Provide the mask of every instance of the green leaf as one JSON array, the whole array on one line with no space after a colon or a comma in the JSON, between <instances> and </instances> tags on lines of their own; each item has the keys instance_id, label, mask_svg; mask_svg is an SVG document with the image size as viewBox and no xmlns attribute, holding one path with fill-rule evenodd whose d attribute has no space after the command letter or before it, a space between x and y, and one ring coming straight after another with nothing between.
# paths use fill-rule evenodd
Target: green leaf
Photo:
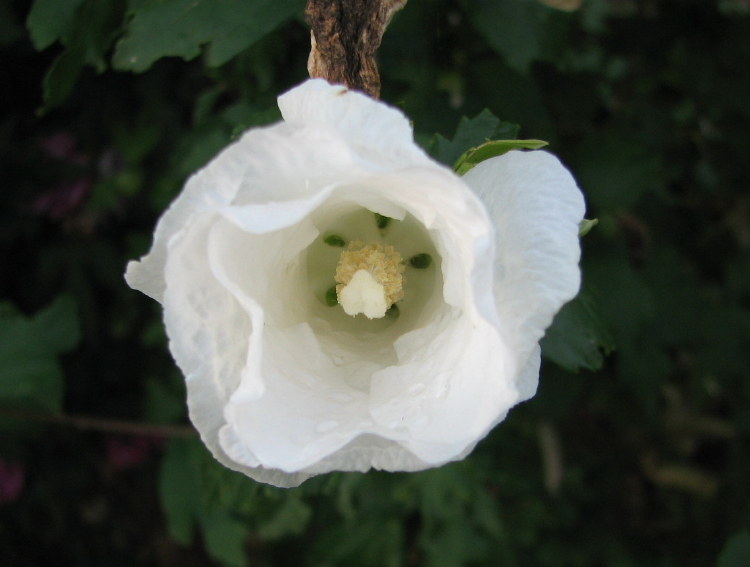
<instances>
[{"instance_id":1,"label":"green leaf","mask_svg":"<svg viewBox=\"0 0 750 567\"><path fill-rule=\"evenodd\" d=\"M199 441L191 439L171 439L168 445L166 453L162 462L159 480L159 491L162 508L166 517L169 533L175 540L184 545L189 545L193 539L194 528L202 513L201 498L200 455L202 447Z\"/></svg>"},{"instance_id":2,"label":"green leaf","mask_svg":"<svg viewBox=\"0 0 750 567\"><path fill-rule=\"evenodd\" d=\"M62 296L31 319L17 312L6 303L0 312L0 403L37 407L54 412L62 409L63 377L56 355L70 350L77 345L80 338L79 323L75 303L69 298Z\"/></svg>"},{"instance_id":3,"label":"green leaf","mask_svg":"<svg viewBox=\"0 0 750 567\"><path fill-rule=\"evenodd\" d=\"M264 490L275 490L265 485L261 484L240 473L227 468L213 458L205 449L201 455L201 486L202 498L208 509L231 510L233 513L250 516L258 514L259 502L262 497L260 493Z\"/></svg>"},{"instance_id":4,"label":"green leaf","mask_svg":"<svg viewBox=\"0 0 750 567\"><path fill-rule=\"evenodd\" d=\"M401 558L404 545L404 522L391 516L382 515L372 519L365 517L349 524L335 524L315 539L319 561L312 564L330 566L334 565L379 566L393 567L405 564Z\"/></svg>"},{"instance_id":5,"label":"green leaf","mask_svg":"<svg viewBox=\"0 0 750 567\"><path fill-rule=\"evenodd\" d=\"M70 95L76 83L85 64L85 58L81 49L69 48L59 55L54 61L48 70L43 80L43 90L44 104L38 113L43 114L50 109L63 103Z\"/></svg>"},{"instance_id":6,"label":"green leaf","mask_svg":"<svg viewBox=\"0 0 750 567\"><path fill-rule=\"evenodd\" d=\"M168 56L178 56L190 61L199 55L203 46L208 43L208 66L219 66L266 35L283 22L304 8L305 0L162 0L147 2L135 10L126 34L117 46L113 58L113 65L116 69L143 72L150 68L157 59Z\"/></svg>"},{"instance_id":7,"label":"green leaf","mask_svg":"<svg viewBox=\"0 0 750 567\"><path fill-rule=\"evenodd\" d=\"M248 526L233 516L229 504L235 501L210 503L206 485L210 481L205 474L206 470L218 470L221 479L235 479L244 486L250 485L251 492L233 493L233 497L239 497L238 506L248 499L254 501L257 484L238 473L225 469L212 458L198 439L171 439L160 470L159 489L161 503L166 517L170 535L182 545L192 544L195 528L199 526L208 554L226 567L243 567L248 564L244 549L244 543L249 534Z\"/></svg>"},{"instance_id":8,"label":"green leaf","mask_svg":"<svg viewBox=\"0 0 750 567\"><path fill-rule=\"evenodd\" d=\"M591 294L583 289L576 298L564 306L557 315L540 343L544 356L570 372L576 372L581 368L596 370L602 367L604 355L610 353L615 347L612 334L600 315L597 302Z\"/></svg>"},{"instance_id":9,"label":"green leaf","mask_svg":"<svg viewBox=\"0 0 750 567\"><path fill-rule=\"evenodd\" d=\"M40 110L41 114L62 103L69 97L84 67L91 64L99 74L107 68L105 56L121 27L124 14L124 3L120 0L102 2L98 0L83 0L75 19L65 37L61 38L67 47L52 64L43 81L44 105Z\"/></svg>"},{"instance_id":10,"label":"green leaf","mask_svg":"<svg viewBox=\"0 0 750 567\"><path fill-rule=\"evenodd\" d=\"M184 382L179 375L175 379L167 383L161 380L153 378L146 381L145 388L144 413L146 418L149 422L166 424L178 422L184 418L186 413L185 400L186 396Z\"/></svg>"},{"instance_id":11,"label":"green leaf","mask_svg":"<svg viewBox=\"0 0 750 567\"><path fill-rule=\"evenodd\" d=\"M83 0L35 0L27 18L26 24L29 31L31 40L37 50L41 51L67 35L73 26L76 11Z\"/></svg>"},{"instance_id":12,"label":"green leaf","mask_svg":"<svg viewBox=\"0 0 750 567\"><path fill-rule=\"evenodd\" d=\"M485 109L475 117L471 119L463 117L460 121L453 139L451 141L440 135L436 136L433 152L434 157L440 162L450 166L469 148L481 145L492 139L513 139L517 134L519 127L502 121L495 116L489 110Z\"/></svg>"},{"instance_id":13,"label":"green leaf","mask_svg":"<svg viewBox=\"0 0 750 567\"><path fill-rule=\"evenodd\" d=\"M186 177L204 166L231 142L231 135L227 127L223 124L212 124L192 131L182 137L177 148L172 157L174 161L174 170L179 176Z\"/></svg>"},{"instance_id":14,"label":"green leaf","mask_svg":"<svg viewBox=\"0 0 750 567\"><path fill-rule=\"evenodd\" d=\"M619 342L624 337L635 337L654 314L656 301L653 292L643 279L643 275L632 267L625 257L613 254L598 258L589 258L585 267L587 281L596 291L600 300L602 317L607 324L614 332Z\"/></svg>"},{"instance_id":15,"label":"green leaf","mask_svg":"<svg viewBox=\"0 0 750 567\"><path fill-rule=\"evenodd\" d=\"M597 212L617 211L633 207L643 194L659 187L662 176L662 169L659 157L650 152L641 142L614 134L606 136L592 137L579 146L576 157L576 176L580 185L586 193L587 199Z\"/></svg>"},{"instance_id":16,"label":"green leaf","mask_svg":"<svg viewBox=\"0 0 750 567\"><path fill-rule=\"evenodd\" d=\"M531 63L537 60L554 60L566 44L569 17L536 1L526 0L467 0L469 13L474 26L496 52L504 58L509 67L526 74Z\"/></svg>"},{"instance_id":17,"label":"green leaf","mask_svg":"<svg viewBox=\"0 0 750 567\"><path fill-rule=\"evenodd\" d=\"M462 175L470 170L479 163L488 159L502 155L512 150L526 149L535 150L548 145L546 141L533 140L498 140L486 142L480 146L471 148L462 154L453 165L453 169L457 174Z\"/></svg>"},{"instance_id":18,"label":"green leaf","mask_svg":"<svg viewBox=\"0 0 750 567\"><path fill-rule=\"evenodd\" d=\"M281 507L276 512L266 523L262 523L259 528L259 534L262 539L267 540L279 539L288 535L299 535L304 531L312 515L312 509L296 496L291 493L289 493Z\"/></svg>"},{"instance_id":19,"label":"green leaf","mask_svg":"<svg viewBox=\"0 0 750 567\"><path fill-rule=\"evenodd\" d=\"M223 117L233 123L232 140L239 138L247 129L254 127L265 126L280 121L282 117L279 108L275 106L262 111L253 111L245 109L240 105L236 105L235 107L231 108L224 112Z\"/></svg>"},{"instance_id":20,"label":"green leaf","mask_svg":"<svg viewBox=\"0 0 750 567\"><path fill-rule=\"evenodd\" d=\"M747 567L750 563L750 532L746 529L732 536L725 545L717 561L717 567Z\"/></svg>"},{"instance_id":21,"label":"green leaf","mask_svg":"<svg viewBox=\"0 0 750 567\"><path fill-rule=\"evenodd\" d=\"M202 516L200 524L206 550L210 556L226 567L245 567L248 563L247 557L244 547L245 542L249 534L249 527L226 511L213 511Z\"/></svg>"}]
</instances>

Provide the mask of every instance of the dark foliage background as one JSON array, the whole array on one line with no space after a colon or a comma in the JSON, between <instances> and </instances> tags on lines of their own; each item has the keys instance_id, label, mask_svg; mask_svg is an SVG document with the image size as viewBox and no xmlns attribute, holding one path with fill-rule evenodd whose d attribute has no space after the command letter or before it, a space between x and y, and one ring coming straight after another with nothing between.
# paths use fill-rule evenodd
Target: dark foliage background
<instances>
[{"instance_id":1,"label":"dark foliage background","mask_svg":"<svg viewBox=\"0 0 750 567\"><path fill-rule=\"evenodd\" d=\"M462 151L488 137L520 126L519 138L543 138L575 174L599 223L583 240L584 291L560 313L544 342L545 359L538 396L515 409L466 461L418 474L331 474L286 491L259 485L219 466L187 431L182 380L166 349L158 305L124 285L124 263L147 251L156 219L191 174L247 127L275 121L275 96L305 79L310 34L302 19L303 0L0 0L0 564L7 566L200 566L352 566L737 567L750 565L750 9L747 0L482 0L411 0L392 22L379 53L384 101L401 106L414 122L417 140L449 164Z\"/></svg>"}]
</instances>

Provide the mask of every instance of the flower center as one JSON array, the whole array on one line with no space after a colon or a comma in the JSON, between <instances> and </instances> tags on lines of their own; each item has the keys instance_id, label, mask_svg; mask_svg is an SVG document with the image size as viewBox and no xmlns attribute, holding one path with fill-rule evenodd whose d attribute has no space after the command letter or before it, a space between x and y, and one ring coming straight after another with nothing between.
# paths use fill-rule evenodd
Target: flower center
<instances>
[{"instance_id":1,"label":"flower center","mask_svg":"<svg viewBox=\"0 0 750 567\"><path fill-rule=\"evenodd\" d=\"M353 316L362 313L369 319L382 318L393 304L404 297L403 287L404 279L402 274L405 269L401 256L393 246L376 243L365 245L360 241L352 241L349 245L349 250L342 252L335 273L337 301L348 315Z\"/></svg>"}]
</instances>

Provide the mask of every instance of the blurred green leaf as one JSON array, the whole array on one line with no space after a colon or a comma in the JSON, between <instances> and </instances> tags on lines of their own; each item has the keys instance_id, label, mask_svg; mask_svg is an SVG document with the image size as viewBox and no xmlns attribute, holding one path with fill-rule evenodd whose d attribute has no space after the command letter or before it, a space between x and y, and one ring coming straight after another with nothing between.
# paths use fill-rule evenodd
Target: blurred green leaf
<instances>
[{"instance_id":1,"label":"blurred green leaf","mask_svg":"<svg viewBox=\"0 0 750 567\"><path fill-rule=\"evenodd\" d=\"M192 542L195 525L201 519L203 511L201 501L200 453L203 449L200 441L191 439L173 439L168 442L167 450L162 462L159 480L159 492L162 508L165 514L170 535L181 544L188 545Z\"/></svg>"},{"instance_id":2,"label":"blurred green leaf","mask_svg":"<svg viewBox=\"0 0 750 567\"><path fill-rule=\"evenodd\" d=\"M87 65L93 66L99 74L107 68L105 56L121 27L124 14L124 0L112 0L105 2L97 0L84 0L77 11L75 20L69 27L69 32L62 38L65 49L55 60L45 76L43 84L44 104L40 110L41 114L61 104L70 96L83 68Z\"/></svg>"},{"instance_id":3,"label":"blurred green leaf","mask_svg":"<svg viewBox=\"0 0 750 567\"><path fill-rule=\"evenodd\" d=\"M69 97L76 83L85 64L85 56L80 48L71 47L67 49L57 57L48 70L43 81L43 92L44 104L39 112L43 114L52 108L60 105Z\"/></svg>"},{"instance_id":4,"label":"blurred green leaf","mask_svg":"<svg viewBox=\"0 0 750 567\"><path fill-rule=\"evenodd\" d=\"M133 11L132 19L124 36L118 43L113 58L113 66L117 69L138 72L146 71L158 59L168 56L178 56L190 61L199 55L203 46L208 43L208 66L219 66L260 39L280 24L304 8L305 0L161 0L146 2Z\"/></svg>"},{"instance_id":5,"label":"blurred green leaf","mask_svg":"<svg viewBox=\"0 0 750 567\"><path fill-rule=\"evenodd\" d=\"M469 565L480 560L488 554L489 548L488 540L480 537L478 533L470 526L462 522L456 522L448 526L442 527L432 534L423 536L421 543L427 559L426 564L435 567L452 567L458 565Z\"/></svg>"},{"instance_id":6,"label":"blurred green leaf","mask_svg":"<svg viewBox=\"0 0 750 567\"><path fill-rule=\"evenodd\" d=\"M744 530L736 534L727 541L717 561L717 567L748 567L750 564L750 531Z\"/></svg>"},{"instance_id":7,"label":"blurred green leaf","mask_svg":"<svg viewBox=\"0 0 750 567\"><path fill-rule=\"evenodd\" d=\"M433 149L433 156L442 163L451 166L466 152L493 139L514 139L518 131L518 126L503 122L486 109L471 119L464 117L460 120L453 139L449 140L438 134L435 138Z\"/></svg>"},{"instance_id":8,"label":"blurred green leaf","mask_svg":"<svg viewBox=\"0 0 750 567\"><path fill-rule=\"evenodd\" d=\"M316 538L315 544L318 548L317 560L314 564L322 567L337 566L398 567L403 564L402 551L404 544L404 527L398 519L391 516L380 516L375 518L362 517L358 521L344 524L336 523Z\"/></svg>"},{"instance_id":9,"label":"blurred green leaf","mask_svg":"<svg viewBox=\"0 0 750 567\"><path fill-rule=\"evenodd\" d=\"M291 535L299 535L304 531L312 515L312 509L301 500L299 491L279 489L259 483L240 473L226 468L204 451L201 465L202 487L203 499L209 509L239 514L243 516L251 516L257 519L259 535L265 540L275 540Z\"/></svg>"},{"instance_id":10,"label":"blurred green leaf","mask_svg":"<svg viewBox=\"0 0 750 567\"><path fill-rule=\"evenodd\" d=\"M223 113L223 117L233 125L232 139L238 138L249 128L269 125L282 119L281 113L278 107L274 106L265 110L259 111L254 111L248 107L237 105L228 109Z\"/></svg>"},{"instance_id":11,"label":"blurred green leaf","mask_svg":"<svg viewBox=\"0 0 750 567\"><path fill-rule=\"evenodd\" d=\"M466 0L464 4L469 12L472 23L497 53L501 55L510 67L522 73L527 73L532 62L542 59L554 59L566 44L569 17L536 1L530 0Z\"/></svg>"},{"instance_id":12,"label":"blurred green leaf","mask_svg":"<svg viewBox=\"0 0 750 567\"><path fill-rule=\"evenodd\" d=\"M214 559L218 561L225 567L245 567L248 563L244 545L250 531L246 524L223 511L215 511L202 515L200 525L207 552Z\"/></svg>"},{"instance_id":13,"label":"blurred green leaf","mask_svg":"<svg viewBox=\"0 0 750 567\"><path fill-rule=\"evenodd\" d=\"M632 207L645 193L657 189L661 181L661 165L659 157L651 153L639 142L612 134L605 137L593 137L583 142L579 147L576 158L576 176L590 203L594 206L596 213L618 211Z\"/></svg>"},{"instance_id":14,"label":"blurred green leaf","mask_svg":"<svg viewBox=\"0 0 750 567\"><path fill-rule=\"evenodd\" d=\"M209 555L227 567L243 567L248 564L244 544L250 532L249 524L233 516L233 510L247 506L248 502L256 499L258 484L243 475L225 468L214 460L198 439L172 439L169 443L162 465L159 484L161 501L167 520L170 535L183 545L192 544L195 527L199 527ZM226 488L220 485L208 490L206 485L212 483L211 472L218 474L213 477L213 482L221 484L223 480L238 482L244 481L243 486L251 486L251 490L241 495L237 490L230 489L230 497L239 499L235 501L211 499L211 495ZM253 509L252 504L247 510Z\"/></svg>"},{"instance_id":15,"label":"blurred green leaf","mask_svg":"<svg viewBox=\"0 0 750 567\"><path fill-rule=\"evenodd\" d=\"M568 371L576 372L582 368L596 371L602 367L604 357L615 348L614 339L608 327L604 322L600 313L598 303L594 296L583 289L575 299L564 305L540 342L544 356Z\"/></svg>"},{"instance_id":16,"label":"blurred green leaf","mask_svg":"<svg viewBox=\"0 0 750 567\"><path fill-rule=\"evenodd\" d=\"M168 384L161 380L153 378L146 381L145 402L145 417L149 422L166 424L175 423L184 418L186 413L186 406L185 402L186 396L184 382L181 375L175 376L175 380L169 382Z\"/></svg>"},{"instance_id":17,"label":"blurred green leaf","mask_svg":"<svg viewBox=\"0 0 750 567\"><path fill-rule=\"evenodd\" d=\"M492 498L477 480L473 464L464 462L420 473L413 479L423 525L420 534L420 546L425 554L425 564L438 567L448 567L454 565L469 565L487 556L494 542L506 539L498 508ZM513 565L512 559L506 557L505 565Z\"/></svg>"},{"instance_id":18,"label":"blurred green leaf","mask_svg":"<svg viewBox=\"0 0 750 567\"><path fill-rule=\"evenodd\" d=\"M77 345L80 338L79 322L75 303L69 298L61 296L48 307L38 313L32 318L28 318L17 312L7 304L3 305L0 314L0 404L26 405L56 412L62 410L63 376L56 355L70 350Z\"/></svg>"},{"instance_id":19,"label":"blurred green leaf","mask_svg":"<svg viewBox=\"0 0 750 567\"><path fill-rule=\"evenodd\" d=\"M291 492L287 492L286 497L282 505L270 519L266 522L262 522L259 527L259 535L266 540L275 540L290 535L299 535L304 531L312 515L311 508Z\"/></svg>"},{"instance_id":20,"label":"blurred green leaf","mask_svg":"<svg viewBox=\"0 0 750 567\"><path fill-rule=\"evenodd\" d=\"M209 509L224 509L248 516L258 512L262 489L272 489L253 480L243 474L225 467L213 458L208 452L204 450L201 462L201 483L202 497Z\"/></svg>"},{"instance_id":21,"label":"blurred green leaf","mask_svg":"<svg viewBox=\"0 0 750 567\"><path fill-rule=\"evenodd\" d=\"M612 330L618 343L627 337L636 337L648 320L652 318L656 309L656 303L653 291L644 280L643 275L632 267L626 259L613 250L606 257L584 259L584 271L587 283L597 294L603 319Z\"/></svg>"},{"instance_id":22,"label":"blurred green leaf","mask_svg":"<svg viewBox=\"0 0 750 567\"><path fill-rule=\"evenodd\" d=\"M230 134L226 125L213 123L202 128L197 129L182 137L179 145L173 156L175 172L182 177L186 177L204 166L230 142Z\"/></svg>"},{"instance_id":23,"label":"blurred green leaf","mask_svg":"<svg viewBox=\"0 0 750 567\"><path fill-rule=\"evenodd\" d=\"M36 49L40 51L50 46L56 41L65 37L70 31L75 20L75 14L83 0L35 0L27 18L26 24L30 33L30 37Z\"/></svg>"}]
</instances>

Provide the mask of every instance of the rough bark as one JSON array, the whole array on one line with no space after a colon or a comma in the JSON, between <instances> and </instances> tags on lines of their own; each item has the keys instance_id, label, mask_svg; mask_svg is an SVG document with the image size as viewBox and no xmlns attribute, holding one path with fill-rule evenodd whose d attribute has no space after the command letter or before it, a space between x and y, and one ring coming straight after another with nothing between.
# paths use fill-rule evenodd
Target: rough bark
<instances>
[{"instance_id":1,"label":"rough bark","mask_svg":"<svg viewBox=\"0 0 750 567\"><path fill-rule=\"evenodd\" d=\"M407 0L308 0L305 14L307 23L311 26L311 50L308 62L308 72L312 78L321 77L334 84L344 84L349 88L362 91L375 98L379 98L380 88L380 80L375 59L375 53L381 42L382 36L394 13L405 5Z\"/></svg>"}]
</instances>

